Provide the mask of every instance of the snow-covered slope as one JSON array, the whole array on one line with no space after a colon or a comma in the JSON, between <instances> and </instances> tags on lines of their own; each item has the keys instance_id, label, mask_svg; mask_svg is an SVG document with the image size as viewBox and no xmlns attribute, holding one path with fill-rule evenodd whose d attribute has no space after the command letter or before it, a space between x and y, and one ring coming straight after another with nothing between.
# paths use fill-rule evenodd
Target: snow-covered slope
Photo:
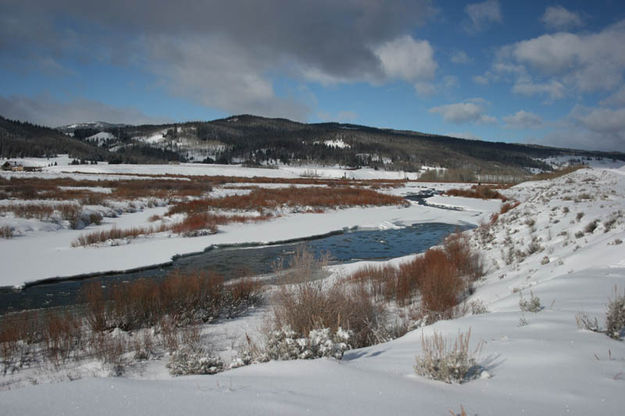
<instances>
[{"instance_id":1,"label":"snow-covered slope","mask_svg":"<svg viewBox=\"0 0 625 416\"><path fill-rule=\"evenodd\" d=\"M212 376L192 376L166 380L113 378L92 378L29 387L0 393L3 413L8 415L41 414L93 415L248 414L400 415L407 414L442 415L465 408L470 415L619 415L625 407L625 343L576 326L575 315L583 312L602 321L608 300L617 286L621 294L625 288L625 246L618 241L625 240L625 170L595 169L579 171L553 181L522 184L507 191L522 202L518 207L500 216L497 221L474 232L471 240L483 253L488 273L478 284L470 301L481 300L490 312L437 323L411 332L391 342L348 352L342 361L326 360L273 362L245 367ZM449 338L471 328L473 344L486 343L478 360L489 376L460 385L429 380L414 375L415 356L421 353L421 338L436 331ZM540 312L520 312L519 303L521 292L527 299L530 289L544 307Z\"/></svg>"}]
</instances>

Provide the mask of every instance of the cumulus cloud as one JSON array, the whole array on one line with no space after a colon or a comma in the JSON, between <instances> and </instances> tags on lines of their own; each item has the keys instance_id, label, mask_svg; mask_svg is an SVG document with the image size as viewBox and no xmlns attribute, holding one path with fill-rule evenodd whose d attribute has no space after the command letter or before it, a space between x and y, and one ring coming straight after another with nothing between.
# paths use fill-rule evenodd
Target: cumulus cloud
<instances>
[{"instance_id":1,"label":"cumulus cloud","mask_svg":"<svg viewBox=\"0 0 625 416\"><path fill-rule=\"evenodd\" d=\"M561 6L551 6L546 8L545 12L542 17L541 20L546 27L550 29L561 30L575 28L583 26L583 21L578 13L572 12Z\"/></svg>"},{"instance_id":2,"label":"cumulus cloud","mask_svg":"<svg viewBox=\"0 0 625 416\"><path fill-rule=\"evenodd\" d=\"M625 43L625 20L609 27L597 33L579 35L570 33L560 33L544 35L533 39L519 42L501 49L499 53L500 62L520 65L526 72L535 71L539 76L546 77L553 81L568 85L581 92L593 92L603 90L609 90L619 86L623 80L622 74L625 69L625 56L622 52L622 48Z\"/></svg>"},{"instance_id":3,"label":"cumulus cloud","mask_svg":"<svg viewBox=\"0 0 625 416\"><path fill-rule=\"evenodd\" d=\"M89 62L107 62L122 66L137 66L157 76L159 83L174 94L190 98L202 104L231 112L253 112L269 115L281 114L297 118L312 111L300 98L276 91L273 82L276 76L287 76L297 81L326 83L355 82L383 83L392 78L412 82L426 82L436 69L431 46L425 41L416 40L406 35L430 16L434 10L429 0L400 1L392 6L367 0L350 0L339 2L332 0L307 1L257 0L206 1L184 0L173 2L166 0L112 0L104 2L86 2L82 0L5 0L0 5L0 48L26 60L38 55L79 59ZM59 25L60 21L73 23Z\"/></svg>"},{"instance_id":4,"label":"cumulus cloud","mask_svg":"<svg viewBox=\"0 0 625 416\"><path fill-rule=\"evenodd\" d=\"M500 23L503 21L500 7L498 0L487 0L480 3L475 3L469 4L465 7L465 11L469 19L469 24L464 27L469 31L479 31L485 29L490 23Z\"/></svg>"},{"instance_id":5,"label":"cumulus cloud","mask_svg":"<svg viewBox=\"0 0 625 416\"><path fill-rule=\"evenodd\" d=\"M505 128L517 129L540 128L543 124L543 119L539 116L533 113L524 110L520 110L514 114L508 116L502 117L505 124Z\"/></svg>"},{"instance_id":6,"label":"cumulus cloud","mask_svg":"<svg viewBox=\"0 0 625 416\"><path fill-rule=\"evenodd\" d=\"M479 99L462 102L439 106L431 108L429 111L433 113L437 113L441 115L445 121L457 124L470 123L477 123L488 124L497 122L495 118L486 114L483 105L484 100Z\"/></svg>"},{"instance_id":7,"label":"cumulus cloud","mask_svg":"<svg viewBox=\"0 0 625 416\"><path fill-rule=\"evenodd\" d=\"M403 36L379 45L374 51L381 63L384 74L389 78L402 80L414 83L417 91L425 92L428 86L427 81L433 78L437 68L437 64L434 58L434 52L429 42L424 40L416 40L410 36Z\"/></svg>"},{"instance_id":8,"label":"cumulus cloud","mask_svg":"<svg viewBox=\"0 0 625 416\"><path fill-rule=\"evenodd\" d=\"M79 122L94 121L105 121L114 123L141 124L160 123L172 121L164 117L155 117L149 116L136 109L130 108L115 108L97 101L82 99L74 99L66 102L60 101L48 95L41 95L33 98L22 96L10 96L6 97L0 96L0 113L6 118L32 122L38 124L53 127Z\"/></svg>"}]
</instances>

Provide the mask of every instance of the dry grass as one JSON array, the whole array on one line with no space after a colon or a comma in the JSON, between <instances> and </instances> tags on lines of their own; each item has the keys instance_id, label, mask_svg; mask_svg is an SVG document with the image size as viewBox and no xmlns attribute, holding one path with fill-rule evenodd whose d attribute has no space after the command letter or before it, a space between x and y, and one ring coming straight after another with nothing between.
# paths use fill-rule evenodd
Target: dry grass
<instances>
[{"instance_id":1,"label":"dry grass","mask_svg":"<svg viewBox=\"0 0 625 416\"><path fill-rule=\"evenodd\" d=\"M157 227L134 227L126 229L119 229L115 227L111 229L107 230L98 231L82 235L72 242L72 247L88 246L112 240L129 239L134 239L143 236L155 233L167 231L169 228L163 224Z\"/></svg>"},{"instance_id":2,"label":"dry grass","mask_svg":"<svg viewBox=\"0 0 625 416\"><path fill-rule=\"evenodd\" d=\"M167 215L179 213L186 213L191 214L205 212L211 209L237 210L250 211L275 208L283 206L293 207L338 208L357 206L368 206L399 205L405 203L403 198L384 194L368 189L348 187L335 187L331 188L319 187L298 188L290 187L291 188L267 189L255 189L247 195L235 195L216 198L177 203L168 211Z\"/></svg>"},{"instance_id":3,"label":"dry grass","mask_svg":"<svg viewBox=\"0 0 625 416\"><path fill-rule=\"evenodd\" d=\"M417 357L416 361L415 370L417 374L423 376L448 383L456 382L461 383L477 376L478 375L476 357L479 353L482 343L479 344L474 352L471 352L469 348L470 343L471 329L465 334L459 332L457 339L451 344L440 334L434 332L432 336L425 338L422 334L422 355Z\"/></svg>"},{"instance_id":4,"label":"dry grass","mask_svg":"<svg viewBox=\"0 0 625 416\"><path fill-rule=\"evenodd\" d=\"M469 189L451 189L445 192L445 195L454 196L473 198L484 199L500 199L505 202L507 198L496 190L496 188L502 188L498 186L486 185L474 185Z\"/></svg>"},{"instance_id":5,"label":"dry grass","mask_svg":"<svg viewBox=\"0 0 625 416\"><path fill-rule=\"evenodd\" d=\"M222 215L205 212L189 213L182 221L171 226L170 229L175 233L191 236L202 234L202 230L206 233L216 233L218 229L218 225L223 225L231 223L240 223L265 221L273 217L269 215L252 216L234 215Z\"/></svg>"},{"instance_id":6,"label":"dry grass","mask_svg":"<svg viewBox=\"0 0 625 416\"><path fill-rule=\"evenodd\" d=\"M29 200L36 199L67 200L75 200L92 205L99 204L106 199L129 200L140 198L159 198L164 199L190 197L199 197L211 191L214 186L233 183L311 185L371 187L376 188L398 187L406 182L402 180L358 180L336 179L287 178L270 178L256 177L252 178L219 176L148 175L133 174L117 174L119 176L134 176L138 179L102 180L78 180L70 178L57 178L51 179L35 177L22 177L0 178L0 191L10 197ZM100 187L111 188L112 194L104 194L85 189L62 189L61 187L75 188L80 187ZM107 174L107 176L115 176L116 174Z\"/></svg>"}]
</instances>

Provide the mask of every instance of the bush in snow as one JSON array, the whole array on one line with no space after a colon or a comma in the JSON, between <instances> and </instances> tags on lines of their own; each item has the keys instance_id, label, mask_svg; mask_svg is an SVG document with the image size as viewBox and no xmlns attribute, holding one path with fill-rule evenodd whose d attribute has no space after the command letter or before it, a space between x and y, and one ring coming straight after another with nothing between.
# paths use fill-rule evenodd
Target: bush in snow
<instances>
[{"instance_id":1,"label":"bush in snow","mask_svg":"<svg viewBox=\"0 0 625 416\"><path fill-rule=\"evenodd\" d=\"M470 303L470 306L472 315L484 314L489 312L481 299L476 299Z\"/></svg>"},{"instance_id":2,"label":"bush in snow","mask_svg":"<svg viewBox=\"0 0 625 416\"><path fill-rule=\"evenodd\" d=\"M534 293L530 291L530 298L528 299L523 298L522 294L519 302L519 306L522 312L539 312L543 308L538 297L534 295Z\"/></svg>"},{"instance_id":3,"label":"bush in snow","mask_svg":"<svg viewBox=\"0 0 625 416\"><path fill-rule=\"evenodd\" d=\"M181 375L202 374L214 374L223 371L224 365L220 358L214 356L203 347L195 345L186 345L173 352L167 365L171 374L177 376Z\"/></svg>"},{"instance_id":4,"label":"bush in snow","mask_svg":"<svg viewBox=\"0 0 625 416\"><path fill-rule=\"evenodd\" d=\"M312 329L309 333L307 337L297 337L296 333L288 327L284 327L273 331L267 339L266 346L260 361L275 360L310 359L325 357L331 357L337 359L341 359L345 351L351 348L350 343L352 333L339 327L336 332L332 332L329 328L317 329Z\"/></svg>"},{"instance_id":5,"label":"bush in snow","mask_svg":"<svg viewBox=\"0 0 625 416\"><path fill-rule=\"evenodd\" d=\"M578 328L583 329L589 330L595 332L602 332L598 321L596 317L591 318L584 313L578 313L575 318Z\"/></svg>"},{"instance_id":6,"label":"bush in snow","mask_svg":"<svg viewBox=\"0 0 625 416\"><path fill-rule=\"evenodd\" d=\"M459 333L457 338L452 345L441 335L435 332L431 337L425 338L422 334L422 355L416 358L415 370L417 374L423 376L448 383L456 382L461 383L479 377L481 373L481 367L477 364L476 357L479 353L482 344L480 343L472 354L470 351L469 346L471 332L470 330L465 334Z\"/></svg>"},{"instance_id":7,"label":"bush in snow","mask_svg":"<svg viewBox=\"0 0 625 416\"><path fill-rule=\"evenodd\" d=\"M3 226L1 227L0 228L0 238L3 238L8 239L13 237L14 235L13 228L9 226Z\"/></svg>"},{"instance_id":8,"label":"bush in snow","mask_svg":"<svg viewBox=\"0 0 625 416\"><path fill-rule=\"evenodd\" d=\"M608 309L606 313L606 334L612 338L619 339L625 335L625 291L620 295L615 288L615 297L608 302Z\"/></svg>"}]
</instances>

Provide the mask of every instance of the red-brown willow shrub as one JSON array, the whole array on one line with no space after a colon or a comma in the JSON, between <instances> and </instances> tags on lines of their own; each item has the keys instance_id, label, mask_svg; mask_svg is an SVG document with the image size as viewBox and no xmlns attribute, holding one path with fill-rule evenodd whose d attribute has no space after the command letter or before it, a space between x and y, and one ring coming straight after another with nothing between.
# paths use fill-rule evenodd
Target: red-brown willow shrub
<instances>
[{"instance_id":1,"label":"red-brown willow shrub","mask_svg":"<svg viewBox=\"0 0 625 416\"><path fill-rule=\"evenodd\" d=\"M500 199L505 202L507 198L496 190L492 186L484 185L474 185L469 189L450 189L444 193L450 196L456 196L472 198L485 199Z\"/></svg>"},{"instance_id":2,"label":"red-brown willow shrub","mask_svg":"<svg viewBox=\"0 0 625 416\"><path fill-rule=\"evenodd\" d=\"M448 315L453 307L458 304L464 290L470 287L470 283L482 275L483 271L480 257L471 250L467 236L456 232L448 237L441 248L430 249L420 256L409 262L401 264L398 268L392 266L374 267L369 266L356 272L350 276L348 280L357 281L363 285L374 300L380 300L381 294L386 301L394 300L401 306L409 304L415 299L417 294L421 294L422 308L424 312L433 314L440 318Z\"/></svg>"},{"instance_id":3,"label":"red-brown willow shrub","mask_svg":"<svg viewBox=\"0 0 625 416\"><path fill-rule=\"evenodd\" d=\"M210 321L225 312L230 317L243 311L246 307L256 303L260 300L261 287L256 281L248 278L226 285L220 275L208 272L183 273L174 272L161 281L142 278L126 283L115 284L109 289L104 289L98 282L85 285L82 291L82 297L86 310L87 323L94 332L117 327L126 330L130 330L157 325L166 318L178 326L183 326Z\"/></svg>"}]
</instances>

